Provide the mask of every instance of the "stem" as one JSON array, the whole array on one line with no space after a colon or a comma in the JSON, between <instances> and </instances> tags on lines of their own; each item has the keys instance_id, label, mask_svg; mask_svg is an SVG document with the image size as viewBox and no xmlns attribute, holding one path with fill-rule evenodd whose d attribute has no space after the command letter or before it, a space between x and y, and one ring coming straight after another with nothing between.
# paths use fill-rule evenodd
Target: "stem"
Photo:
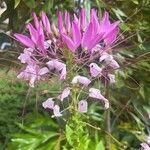
<instances>
[{"instance_id":1,"label":"stem","mask_svg":"<svg viewBox=\"0 0 150 150\"><path fill-rule=\"evenodd\" d=\"M110 118L110 111L108 108L106 111L105 121L105 125L106 125L105 131L111 135L111 131ZM111 150L111 141L110 136L106 135L106 150ZM106 79L105 81L106 89L105 97L108 99L109 99L109 83Z\"/></svg>"}]
</instances>

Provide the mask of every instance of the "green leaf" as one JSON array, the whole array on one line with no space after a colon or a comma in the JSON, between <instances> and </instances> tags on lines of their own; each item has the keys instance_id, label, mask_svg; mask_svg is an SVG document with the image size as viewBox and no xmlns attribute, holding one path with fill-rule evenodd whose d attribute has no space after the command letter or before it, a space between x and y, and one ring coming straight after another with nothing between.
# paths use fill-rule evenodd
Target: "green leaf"
<instances>
[{"instance_id":1,"label":"green leaf","mask_svg":"<svg viewBox=\"0 0 150 150\"><path fill-rule=\"evenodd\" d=\"M15 0L15 3L14 8L16 8L19 4L21 0Z\"/></svg>"},{"instance_id":2,"label":"green leaf","mask_svg":"<svg viewBox=\"0 0 150 150\"><path fill-rule=\"evenodd\" d=\"M102 141L101 141L96 145L96 149L94 150L105 150L105 149L104 145Z\"/></svg>"},{"instance_id":3,"label":"green leaf","mask_svg":"<svg viewBox=\"0 0 150 150\"><path fill-rule=\"evenodd\" d=\"M66 134L67 140L70 145L74 145L73 144L72 138L71 138L74 132L67 124L66 126Z\"/></svg>"}]
</instances>

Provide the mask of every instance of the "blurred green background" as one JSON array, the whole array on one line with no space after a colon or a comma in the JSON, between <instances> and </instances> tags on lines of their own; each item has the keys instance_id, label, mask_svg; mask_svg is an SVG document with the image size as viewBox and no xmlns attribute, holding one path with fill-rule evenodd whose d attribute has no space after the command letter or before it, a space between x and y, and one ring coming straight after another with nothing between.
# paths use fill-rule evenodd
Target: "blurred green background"
<instances>
[{"instance_id":1,"label":"blurred green background","mask_svg":"<svg viewBox=\"0 0 150 150\"><path fill-rule=\"evenodd\" d=\"M90 8L97 8L100 18L106 9L110 14L111 20L120 20L120 27L119 40L113 49L117 60L121 65L121 69L116 72L117 80L116 85L111 87L110 92L111 106L111 124L112 134L118 141L127 146L124 148L119 148L116 144L112 142L112 150L124 149L135 150L140 149L140 143L143 142L150 129L150 121L147 113L150 112L150 31L150 0L0 0L0 43L0 47L5 41L11 43L11 47L0 50L0 150L8 149L9 150L55 150L63 149L62 147L64 140L63 134L58 134L59 130L59 123L56 119L51 119L51 114L43 109L41 105L42 101L47 98L51 93L62 86L57 83L52 87L50 82L41 82L36 89L30 89L26 83L17 79L16 77L21 66L17 58L22 50L20 46L16 44L11 35L16 32L25 32L25 24L32 20L31 14L34 10L38 15L41 11L45 11L48 15L51 21L55 21L59 10L63 11L66 10L72 13L77 13L82 6L89 12ZM88 111L89 121L102 128L104 123L103 115L99 107L99 105L93 104ZM104 149L103 144L98 142L94 143L90 144L96 145L95 150ZM94 131L92 136L97 139L104 135Z\"/></svg>"}]
</instances>

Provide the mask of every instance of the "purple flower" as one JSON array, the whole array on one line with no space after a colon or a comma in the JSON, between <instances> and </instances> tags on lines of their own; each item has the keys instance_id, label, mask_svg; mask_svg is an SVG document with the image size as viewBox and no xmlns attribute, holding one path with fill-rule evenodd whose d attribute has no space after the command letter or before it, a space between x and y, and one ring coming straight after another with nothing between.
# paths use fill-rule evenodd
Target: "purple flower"
<instances>
[{"instance_id":1,"label":"purple flower","mask_svg":"<svg viewBox=\"0 0 150 150\"><path fill-rule=\"evenodd\" d=\"M103 103L104 101L104 105L105 109L108 109L109 107L109 102L105 97L101 95L101 93L99 89L91 88L89 90L89 97L91 97L97 99L102 100Z\"/></svg>"},{"instance_id":2,"label":"purple flower","mask_svg":"<svg viewBox=\"0 0 150 150\"><path fill-rule=\"evenodd\" d=\"M42 105L46 110L46 108L53 109L54 107L54 103L53 98L49 98L44 102L43 101Z\"/></svg>"},{"instance_id":3,"label":"purple flower","mask_svg":"<svg viewBox=\"0 0 150 150\"><path fill-rule=\"evenodd\" d=\"M54 70L55 68L59 73L60 71L60 79L62 80L66 79L66 73L67 75L66 66L64 63L60 62L56 59L52 59L54 60L49 61L46 63L50 70Z\"/></svg>"},{"instance_id":4,"label":"purple flower","mask_svg":"<svg viewBox=\"0 0 150 150\"><path fill-rule=\"evenodd\" d=\"M53 113L55 117L61 117L62 115L60 112L60 107L57 105L56 104L53 108Z\"/></svg>"},{"instance_id":5,"label":"purple flower","mask_svg":"<svg viewBox=\"0 0 150 150\"><path fill-rule=\"evenodd\" d=\"M101 75L102 69L95 63L91 63L90 66L90 73L92 77L97 77Z\"/></svg>"},{"instance_id":6,"label":"purple flower","mask_svg":"<svg viewBox=\"0 0 150 150\"><path fill-rule=\"evenodd\" d=\"M20 79L28 80L29 81L29 85L32 87L34 87L34 83L36 80L40 80L42 75L43 75L49 72L48 68L46 67L44 67L40 69L39 66L35 65L27 65L26 69L21 72L17 77Z\"/></svg>"},{"instance_id":7,"label":"purple flower","mask_svg":"<svg viewBox=\"0 0 150 150\"><path fill-rule=\"evenodd\" d=\"M114 59L111 55L105 52L104 54L103 52L99 60L100 62L104 61L106 64L107 65L111 67L113 69L118 69L120 66L119 65Z\"/></svg>"},{"instance_id":8,"label":"purple flower","mask_svg":"<svg viewBox=\"0 0 150 150\"><path fill-rule=\"evenodd\" d=\"M86 113L88 108L88 104L86 100L81 100L80 102L79 100L78 107L78 111L82 113Z\"/></svg>"},{"instance_id":9,"label":"purple flower","mask_svg":"<svg viewBox=\"0 0 150 150\"><path fill-rule=\"evenodd\" d=\"M79 83L85 86L88 86L91 82L88 78L83 76L78 75L74 77L72 81L73 84L75 84Z\"/></svg>"},{"instance_id":10,"label":"purple flower","mask_svg":"<svg viewBox=\"0 0 150 150\"><path fill-rule=\"evenodd\" d=\"M141 145L143 149L144 150L150 150L150 148L148 144L146 143L141 143Z\"/></svg>"},{"instance_id":11,"label":"purple flower","mask_svg":"<svg viewBox=\"0 0 150 150\"><path fill-rule=\"evenodd\" d=\"M62 93L59 97L62 102L66 97L68 97L70 94L70 88L68 87L66 88L62 91Z\"/></svg>"}]
</instances>

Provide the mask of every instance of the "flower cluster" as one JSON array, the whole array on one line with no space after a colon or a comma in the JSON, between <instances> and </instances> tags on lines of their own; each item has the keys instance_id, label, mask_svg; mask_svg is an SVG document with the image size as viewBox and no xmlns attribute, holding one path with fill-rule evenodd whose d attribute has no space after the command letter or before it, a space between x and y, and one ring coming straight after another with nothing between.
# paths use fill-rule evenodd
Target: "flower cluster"
<instances>
[{"instance_id":1,"label":"flower cluster","mask_svg":"<svg viewBox=\"0 0 150 150\"><path fill-rule=\"evenodd\" d=\"M78 17L75 13L72 18L67 11L58 13L58 21L57 25L53 23L52 25L44 12L41 13L41 18L37 17L35 13L33 13L34 24L33 26L30 22L26 27L29 32L29 36L21 34L15 34L16 39L26 46L23 52L18 58L22 63L26 64L25 69L17 77L29 81L29 86L34 87L36 82L41 79L45 77L49 77L55 75L59 76L59 80L63 80L65 85L63 90L61 92L57 97L62 103L65 98L72 97L73 91L80 86L82 86L81 90L87 92L88 98L86 98L81 100L77 99L77 111L84 113L87 112L88 106L87 99L90 97L91 98L99 100L103 103L105 109L109 108L109 102L101 93L100 89L91 86L92 81L101 79L112 84L115 83L115 79L114 70L119 69L119 64L116 62L111 54L111 47L115 42L117 37L118 29L118 21L111 23L107 12L105 12L103 18L99 20L95 9L91 9L90 20L87 19L85 10L82 8ZM58 103L55 102L55 98L50 97L42 104L45 109L51 109L56 117L62 116L62 112ZM75 70L72 75L70 80L68 68L68 64ZM86 74L80 73L79 65L86 69ZM65 54L69 54L69 56ZM68 81L70 82L68 85Z\"/></svg>"}]
</instances>

